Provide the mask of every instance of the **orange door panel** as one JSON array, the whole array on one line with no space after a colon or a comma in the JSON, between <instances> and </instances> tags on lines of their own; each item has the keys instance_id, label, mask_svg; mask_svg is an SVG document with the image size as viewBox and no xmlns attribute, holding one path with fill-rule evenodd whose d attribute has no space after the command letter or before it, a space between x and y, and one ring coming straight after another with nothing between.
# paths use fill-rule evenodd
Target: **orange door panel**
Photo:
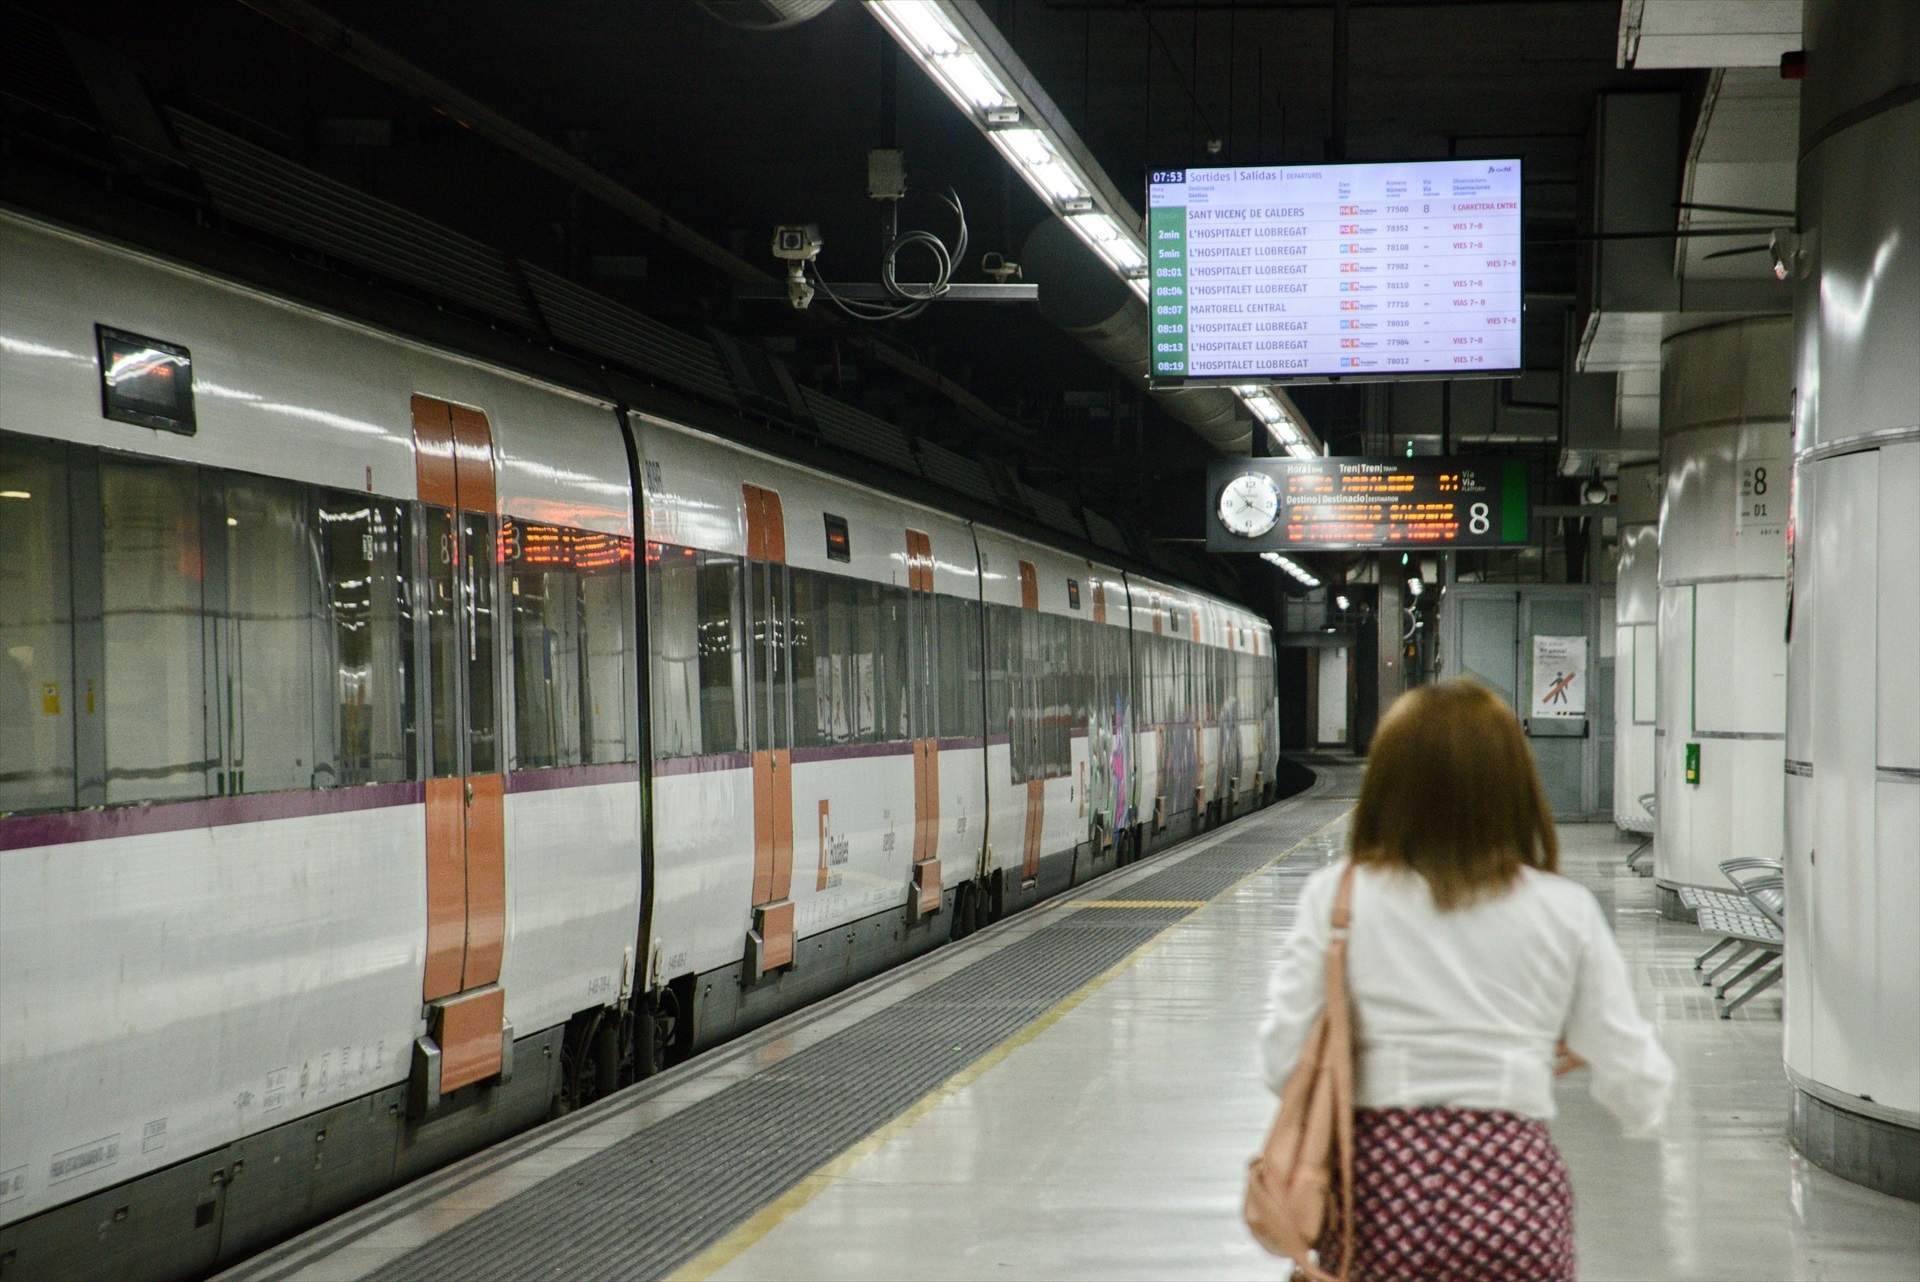
<instances>
[{"instance_id":1,"label":"orange door panel","mask_svg":"<svg viewBox=\"0 0 1920 1282\"><path fill-rule=\"evenodd\" d=\"M427 914L423 997L432 1005L429 1023L440 1048L442 1094L498 1074L501 1070L504 993L498 986L503 961L505 912L504 775L484 772L428 779L424 786ZM420 502L452 512L456 543L464 517L496 518L498 510L490 426L483 412L417 394L410 399ZM434 682L435 697L454 701L436 713L433 723L458 746L439 768L471 769L466 748L474 707L483 694L488 707L496 705L498 647L491 665L454 661L458 672L453 683ZM455 653L472 653L469 622L457 617ZM450 558L458 574L493 573L492 565L463 565L464 554Z\"/></svg>"},{"instance_id":2,"label":"orange door panel","mask_svg":"<svg viewBox=\"0 0 1920 1282\"><path fill-rule=\"evenodd\" d=\"M457 506L455 450L450 406L445 402L415 394L411 399L419 501L452 510Z\"/></svg>"},{"instance_id":3,"label":"orange door panel","mask_svg":"<svg viewBox=\"0 0 1920 1282\"><path fill-rule=\"evenodd\" d=\"M438 1010L437 1034L441 1055L440 1091L444 1094L496 1075L501 1072L504 1011L504 992L495 985L474 992L462 994L444 1003Z\"/></svg>"},{"instance_id":4,"label":"orange door panel","mask_svg":"<svg viewBox=\"0 0 1920 1282\"><path fill-rule=\"evenodd\" d=\"M762 940L761 967L765 972L793 963L795 946L794 931L795 909L789 900L757 910Z\"/></svg>"},{"instance_id":5,"label":"orange door panel","mask_svg":"<svg viewBox=\"0 0 1920 1282\"><path fill-rule=\"evenodd\" d=\"M793 853L793 809L792 758L790 749L780 749L770 753L772 765L771 814L773 833L771 876L768 899L778 901L789 899L791 892Z\"/></svg>"},{"instance_id":6,"label":"orange door panel","mask_svg":"<svg viewBox=\"0 0 1920 1282\"><path fill-rule=\"evenodd\" d=\"M922 815L925 827L925 847L922 859L937 859L940 812L940 793L938 763L939 746L937 739L929 739L924 742Z\"/></svg>"},{"instance_id":7,"label":"orange door panel","mask_svg":"<svg viewBox=\"0 0 1920 1282\"><path fill-rule=\"evenodd\" d=\"M765 585L749 589L749 631L763 627L763 640L754 642L756 673L751 682L756 721L753 728L752 775L754 822L754 871L751 895L751 930L758 938L758 969L761 974L793 963L795 913L790 899L794 850L791 732L784 713L790 657L772 647L784 647L791 609L781 566L785 563L784 511L778 492L748 483L741 487L748 559L768 566L765 579L750 571L748 583ZM825 808L822 802L820 883L826 882ZM768 682L767 671L780 672L779 682Z\"/></svg>"},{"instance_id":8,"label":"orange door panel","mask_svg":"<svg viewBox=\"0 0 1920 1282\"><path fill-rule=\"evenodd\" d=\"M423 999L430 1001L459 991L465 966L467 889L464 844L464 784L459 778L429 779L425 783L426 889L427 919Z\"/></svg>"},{"instance_id":9,"label":"orange door panel","mask_svg":"<svg viewBox=\"0 0 1920 1282\"><path fill-rule=\"evenodd\" d=\"M447 406L453 446L455 474L459 505L463 510L491 515L497 511L494 470L489 426L485 416L478 411L460 406Z\"/></svg>"},{"instance_id":10,"label":"orange door panel","mask_svg":"<svg viewBox=\"0 0 1920 1282\"><path fill-rule=\"evenodd\" d=\"M1044 821L1044 781L1036 779L1027 782L1027 801L1023 869L1023 878L1030 880L1037 878Z\"/></svg>"},{"instance_id":11,"label":"orange door panel","mask_svg":"<svg viewBox=\"0 0 1920 1282\"><path fill-rule=\"evenodd\" d=\"M764 904L772 900L775 836L774 805L774 786L772 780L773 753L766 751L755 751L752 755L752 779L754 818L754 869L752 896L754 905Z\"/></svg>"},{"instance_id":12,"label":"orange door panel","mask_svg":"<svg viewBox=\"0 0 1920 1282\"><path fill-rule=\"evenodd\" d=\"M471 776L467 782L472 794L467 806L466 837L467 882L466 951L462 989L469 989L499 982L504 941L505 891L504 810L504 776L495 774Z\"/></svg>"}]
</instances>

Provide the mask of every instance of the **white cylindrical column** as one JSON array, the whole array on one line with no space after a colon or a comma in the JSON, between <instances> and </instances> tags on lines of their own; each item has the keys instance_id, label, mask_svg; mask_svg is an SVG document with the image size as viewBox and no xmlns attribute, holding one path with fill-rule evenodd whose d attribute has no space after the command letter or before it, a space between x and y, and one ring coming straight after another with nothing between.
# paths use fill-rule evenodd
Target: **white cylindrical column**
<instances>
[{"instance_id":1,"label":"white cylindrical column","mask_svg":"<svg viewBox=\"0 0 1920 1282\"><path fill-rule=\"evenodd\" d=\"M1619 829L1644 834L1653 832L1656 807L1655 731L1657 672L1659 470L1656 463L1622 465L1619 472L1614 751L1614 818Z\"/></svg>"},{"instance_id":2,"label":"white cylindrical column","mask_svg":"<svg viewBox=\"0 0 1920 1282\"><path fill-rule=\"evenodd\" d=\"M1786 794L1787 969L1785 1060L1793 1090L1790 1138L1814 1163L1888 1193L1920 1201L1920 322L1920 100L1920 36L1909 0L1809 0L1805 28L1809 67L1831 69L1803 90L1796 295L1797 400Z\"/></svg>"},{"instance_id":3,"label":"white cylindrical column","mask_svg":"<svg viewBox=\"0 0 1920 1282\"><path fill-rule=\"evenodd\" d=\"M1677 891L1682 887L1728 888L1718 865L1732 858L1779 859L1782 845L1782 773L1785 702L1785 538L1791 446L1792 321L1781 316L1744 319L1676 335L1662 345L1661 466L1664 483L1659 529L1655 872L1663 913L1686 919Z\"/></svg>"}]
</instances>

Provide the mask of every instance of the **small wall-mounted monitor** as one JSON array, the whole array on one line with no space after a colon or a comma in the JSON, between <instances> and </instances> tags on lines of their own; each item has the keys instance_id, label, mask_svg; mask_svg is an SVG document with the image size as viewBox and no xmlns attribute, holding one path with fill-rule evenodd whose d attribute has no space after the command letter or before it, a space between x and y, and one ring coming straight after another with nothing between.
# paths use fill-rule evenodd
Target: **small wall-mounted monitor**
<instances>
[{"instance_id":1,"label":"small wall-mounted monitor","mask_svg":"<svg viewBox=\"0 0 1920 1282\"><path fill-rule=\"evenodd\" d=\"M1151 383L1163 387L1212 382L1322 381L1517 375L1521 369L1522 174L1519 159L1467 160L1190 169L1153 172L1148 185Z\"/></svg>"},{"instance_id":2,"label":"small wall-mounted monitor","mask_svg":"<svg viewBox=\"0 0 1920 1282\"><path fill-rule=\"evenodd\" d=\"M107 419L189 435L196 432L192 390L192 363L188 348L98 324L96 328L101 380L102 412Z\"/></svg>"}]
</instances>

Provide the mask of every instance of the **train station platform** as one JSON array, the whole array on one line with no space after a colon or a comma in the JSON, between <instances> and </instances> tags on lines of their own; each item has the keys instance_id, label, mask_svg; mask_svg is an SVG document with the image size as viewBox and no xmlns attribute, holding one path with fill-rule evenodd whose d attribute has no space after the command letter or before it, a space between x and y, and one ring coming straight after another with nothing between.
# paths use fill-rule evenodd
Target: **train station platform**
<instances>
[{"instance_id":1,"label":"train station platform","mask_svg":"<svg viewBox=\"0 0 1920 1282\"><path fill-rule=\"evenodd\" d=\"M454 1165L291 1240L220 1276L228 1282L568 1278L647 1279L1282 1278L1288 1269L1251 1243L1237 1218L1242 1170L1274 1107L1257 1076L1254 1044L1270 969L1306 875L1340 855L1359 769L1324 765L1309 792L1031 910L558 1121ZM1920 1275L1920 1209L1831 1177L1794 1156L1786 1140L1779 998L1767 995L1723 1022L1690 970L1702 936L1658 914L1650 882L1628 875L1611 825L1563 827L1564 870L1593 888L1614 920L1643 1000L1680 1071L1666 1134L1627 1142L1574 1078L1562 1079L1555 1133L1574 1175L1580 1276L1589 1279L1913 1278Z\"/></svg>"}]
</instances>

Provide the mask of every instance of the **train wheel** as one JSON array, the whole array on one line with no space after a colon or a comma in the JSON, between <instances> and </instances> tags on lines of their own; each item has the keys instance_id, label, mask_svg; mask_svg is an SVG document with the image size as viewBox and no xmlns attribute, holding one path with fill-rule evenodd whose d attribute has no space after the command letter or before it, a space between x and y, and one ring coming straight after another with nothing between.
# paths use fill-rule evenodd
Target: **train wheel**
<instances>
[{"instance_id":1,"label":"train wheel","mask_svg":"<svg viewBox=\"0 0 1920 1282\"><path fill-rule=\"evenodd\" d=\"M972 882L963 882L956 890L950 939L957 940L964 938L976 929L977 923L974 886Z\"/></svg>"},{"instance_id":2,"label":"train wheel","mask_svg":"<svg viewBox=\"0 0 1920 1282\"><path fill-rule=\"evenodd\" d=\"M645 1000L637 1020L635 1062L636 1075L641 1078L653 1076L668 1067L679 1036L680 1022L679 994L669 986Z\"/></svg>"},{"instance_id":3,"label":"train wheel","mask_svg":"<svg viewBox=\"0 0 1920 1282\"><path fill-rule=\"evenodd\" d=\"M618 1089L621 1060L619 1019L610 1012L602 1010L578 1016L570 1022L562 1038L560 1095L555 1102L555 1112L561 1115L584 1106Z\"/></svg>"}]
</instances>

